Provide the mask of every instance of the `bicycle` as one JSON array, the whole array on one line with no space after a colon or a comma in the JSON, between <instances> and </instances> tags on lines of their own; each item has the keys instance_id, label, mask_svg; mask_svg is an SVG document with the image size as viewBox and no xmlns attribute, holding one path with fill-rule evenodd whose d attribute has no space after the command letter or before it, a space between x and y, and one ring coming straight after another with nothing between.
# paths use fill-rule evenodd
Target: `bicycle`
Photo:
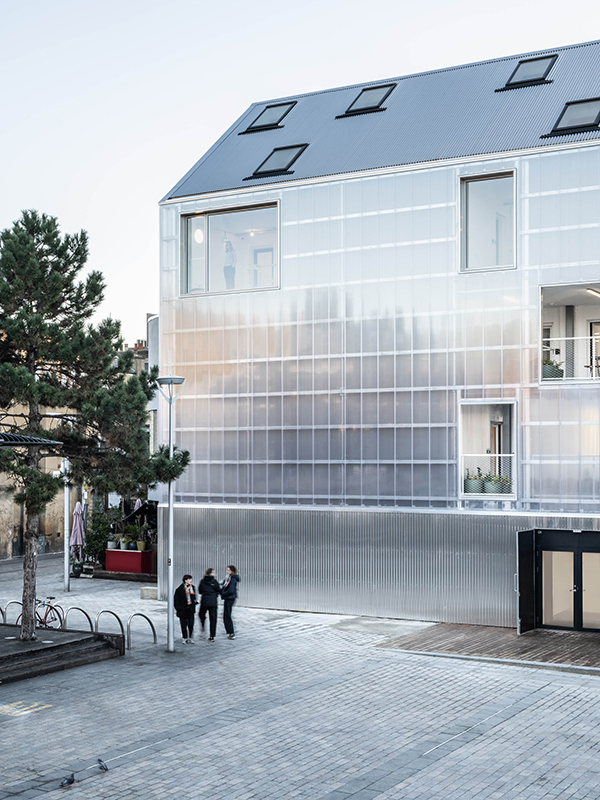
<instances>
[{"instance_id":1,"label":"bicycle","mask_svg":"<svg viewBox=\"0 0 600 800\"><path fill-rule=\"evenodd\" d=\"M49 602L56 598L50 596L43 600L36 599L35 614L35 626L40 628L61 629L64 618L64 611L61 606L52 604ZM22 612L16 620L15 625L21 624Z\"/></svg>"}]
</instances>

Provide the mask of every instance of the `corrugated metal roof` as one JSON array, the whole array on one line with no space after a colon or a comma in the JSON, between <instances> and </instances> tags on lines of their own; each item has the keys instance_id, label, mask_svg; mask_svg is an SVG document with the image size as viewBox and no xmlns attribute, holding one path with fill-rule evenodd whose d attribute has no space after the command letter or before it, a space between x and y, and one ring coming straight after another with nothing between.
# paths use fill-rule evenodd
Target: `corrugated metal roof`
<instances>
[{"instance_id":1,"label":"corrugated metal roof","mask_svg":"<svg viewBox=\"0 0 600 800\"><path fill-rule=\"evenodd\" d=\"M567 102L600 96L600 40L588 43L541 51L414 75L253 104L162 200L227 190L431 161L496 153L600 138L598 130L547 138L539 138L550 132ZM559 54L548 77L549 83L495 92L505 85L520 60L547 54ZM303 143L310 145L294 165L292 175L248 179L273 149ZM384 103L385 111L335 119L343 114L364 87L397 80L397 86ZM298 101L279 128L240 135L267 105L285 100Z\"/></svg>"},{"instance_id":2,"label":"corrugated metal roof","mask_svg":"<svg viewBox=\"0 0 600 800\"><path fill-rule=\"evenodd\" d=\"M6 433L0 432L0 448L11 448L20 446L37 445L62 445L62 443L57 441L35 437L16 434Z\"/></svg>"}]
</instances>

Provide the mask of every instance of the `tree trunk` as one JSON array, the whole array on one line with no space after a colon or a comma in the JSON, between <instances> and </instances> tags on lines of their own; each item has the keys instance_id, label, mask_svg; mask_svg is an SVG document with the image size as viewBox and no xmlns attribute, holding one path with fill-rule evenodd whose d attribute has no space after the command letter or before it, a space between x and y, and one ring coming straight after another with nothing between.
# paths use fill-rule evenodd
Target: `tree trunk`
<instances>
[{"instance_id":1,"label":"tree trunk","mask_svg":"<svg viewBox=\"0 0 600 800\"><path fill-rule=\"evenodd\" d=\"M37 555L39 524L39 515L28 516L26 529L24 535L22 614L20 641L29 641L36 638L35 631L35 610Z\"/></svg>"}]
</instances>

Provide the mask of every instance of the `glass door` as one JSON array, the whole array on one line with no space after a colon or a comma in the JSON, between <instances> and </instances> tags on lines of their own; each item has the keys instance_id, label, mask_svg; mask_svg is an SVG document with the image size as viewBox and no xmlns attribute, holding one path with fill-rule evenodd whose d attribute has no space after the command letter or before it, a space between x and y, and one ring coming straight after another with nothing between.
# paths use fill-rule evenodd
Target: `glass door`
<instances>
[{"instance_id":1,"label":"glass door","mask_svg":"<svg viewBox=\"0 0 600 800\"><path fill-rule=\"evenodd\" d=\"M582 627L588 629L600 629L600 553L590 552L582 552L582 590L581 594L582 610Z\"/></svg>"},{"instance_id":2,"label":"glass door","mask_svg":"<svg viewBox=\"0 0 600 800\"><path fill-rule=\"evenodd\" d=\"M574 553L567 551L558 551L542 550L542 624L548 626L574 628L574 596L575 592L574 581Z\"/></svg>"}]
</instances>

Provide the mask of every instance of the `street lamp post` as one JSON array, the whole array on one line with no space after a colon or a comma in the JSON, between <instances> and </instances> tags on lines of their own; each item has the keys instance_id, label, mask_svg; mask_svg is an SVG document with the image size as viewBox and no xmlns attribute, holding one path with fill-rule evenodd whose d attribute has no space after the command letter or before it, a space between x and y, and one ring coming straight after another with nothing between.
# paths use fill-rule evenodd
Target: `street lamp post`
<instances>
[{"instance_id":1,"label":"street lamp post","mask_svg":"<svg viewBox=\"0 0 600 800\"><path fill-rule=\"evenodd\" d=\"M167 559L167 600L168 604L167 617L167 652L174 652L174 520L173 500L174 492L174 481L170 479L168 491L168 536ZM183 389L184 377L169 375L157 378L160 392L169 405L169 459L173 459L173 404ZM176 394L174 386L180 386ZM164 386L167 391L162 391Z\"/></svg>"}]
</instances>

